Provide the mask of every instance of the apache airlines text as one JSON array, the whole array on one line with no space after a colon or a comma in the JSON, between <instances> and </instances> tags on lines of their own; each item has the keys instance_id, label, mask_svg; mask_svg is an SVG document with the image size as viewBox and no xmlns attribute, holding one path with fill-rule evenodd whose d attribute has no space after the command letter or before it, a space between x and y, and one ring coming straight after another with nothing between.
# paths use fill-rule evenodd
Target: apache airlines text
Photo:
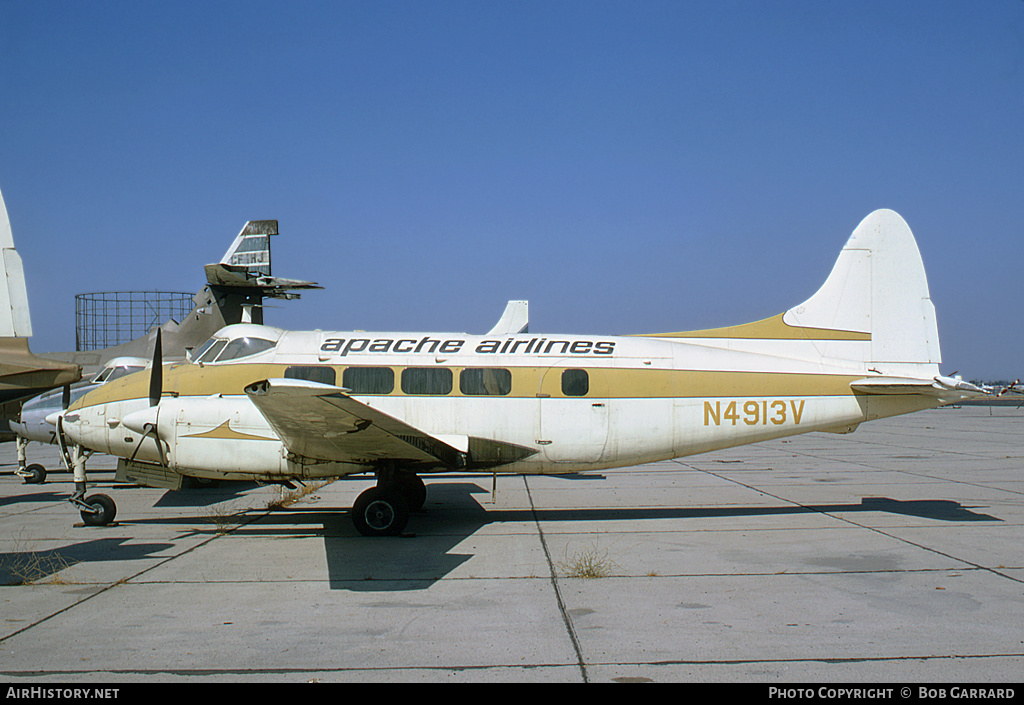
<instances>
[{"instance_id":1,"label":"apache airlines text","mask_svg":"<svg viewBox=\"0 0 1024 705\"><path fill-rule=\"evenodd\" d=\"M419 339L399 339L383 338L373 339L353 338L349 339L337 338L327 338L320 348L321 352L338 354L343 357L351 353L430 353L453 354L461 352L467 340L461 339L438 340L426 336ZM476 345L475 354L537 354L612 355L615 347L614 341L564 340L549 340L545 338L511 339L503 340L483 340Z\"/></svg>"}]
</instances>

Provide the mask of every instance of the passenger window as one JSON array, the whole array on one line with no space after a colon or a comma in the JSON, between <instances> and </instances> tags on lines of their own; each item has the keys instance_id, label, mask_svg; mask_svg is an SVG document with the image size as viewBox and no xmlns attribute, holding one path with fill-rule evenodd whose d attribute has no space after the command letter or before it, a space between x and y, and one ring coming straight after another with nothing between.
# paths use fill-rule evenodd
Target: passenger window
<instances>
[{"instance_id":1,"label":"passenger window","mask_svg":"<svg viewBox=\"0 0 1024 705\"><path fill-rule=\"evenodd\" d=\"M218 359L218 361L224 361L242 358L256 354L275 347L276 343L269 340L257 338L242 337L231 341L226 347Z\"/></svg>"},{"instance_id":2,"label":"passenger window","mask_svg":"<svg viewBox=\"0 0 1024 705\"><path fill-rule=\"evenodd\" d=\"M589 376L586 370L578 369L570 369L563 371L561 381L562 393L566 396L584 396L588 394L589 390Z\"/></svg>"},{"instance_id":3,"label":"passenger window","mask_svg":"<svg viewBox=\"0 0 1024 705\"><path fill-rule=\"evenodd\" d=\"M402 391L407 394L428 395L447 395L453 390L453 375L451 370L447 368L408 368L402 371L401 382Z\"/></svg>"},{"instance_id":4,"label":"passenger window","mask_svg":"<svg viewBox=\"0 0 1024 705\"><path fill-rule=\"evenodd\" d=\"M463 370L460 374L460 390L463 395L508 395L511 390L511 373L508 369L494 368L472 368Z\"/></svg>"},{"instance_id":5,"label":"passenger window","mask_svg":"<svg viewBox=\"0 0 1024 705\"><path fill-rule=\"evenodd\" d=\"M349 367L344 370L342 386L356 394L390 394L394 389L394 371L387 367Z\"/></svg>"},{"instance_id":6,"label":"passenger window","mask_svg":"<svg viewBox=\"0 0 1024 705\"><path fill-rule=\"evenodd\" d=\"M291 366L286 369L284 378L299 379L331 385L335 385L336 377L336 372L332 367L322 366Z\"/></svg>"}]
</instances>

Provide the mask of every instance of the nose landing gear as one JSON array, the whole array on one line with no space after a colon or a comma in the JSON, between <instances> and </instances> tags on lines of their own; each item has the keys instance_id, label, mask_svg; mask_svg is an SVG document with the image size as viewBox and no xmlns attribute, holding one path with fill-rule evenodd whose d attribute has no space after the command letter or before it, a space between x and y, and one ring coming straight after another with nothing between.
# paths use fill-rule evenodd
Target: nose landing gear
<instances>
[{"instance_id":1,"label":"nose landing gear","mask_svg":"<svg viewBox=\"0 0 1024 705\"><path fill-rule=\"evenodd\" d=\"M58 417L57 438L59 447L69 469L73 471L75 487L75 491L69 499L70 503L79 509L83 522L87 526L107 526L112 522L116 514L116 504L109 496L102 494L97 494L86 497L86 462L93 452L77 445L69 445L63 431L63 419Z\"/></svg>"},{"instance_id":2,"label":"nose landing gear","mask_svg":"<svg viewBox=\"0 0 1024 705\"><path fill-rule=\"evenodd\" d=\"M112 522L116 514L116 504L109 496L102 494L97 494L84 497L84 489L76 492L69 501L79 509L83 522L87 526L106 526Z\"/></svg>"},{"instance_id":3,"label":"nose landing gear","mask_svg":"<svg viewBox=\"0 0 1024 705\"><path fill-rule=\"evenodd\" d=\"M15 474L23 478L25 484L44 484L47 473L45 467L39 463L27 464L27 460L26 447L29 441L19 436L16 440L16 444L18 467L15 471Z\"/></svg>"}]
</instances>

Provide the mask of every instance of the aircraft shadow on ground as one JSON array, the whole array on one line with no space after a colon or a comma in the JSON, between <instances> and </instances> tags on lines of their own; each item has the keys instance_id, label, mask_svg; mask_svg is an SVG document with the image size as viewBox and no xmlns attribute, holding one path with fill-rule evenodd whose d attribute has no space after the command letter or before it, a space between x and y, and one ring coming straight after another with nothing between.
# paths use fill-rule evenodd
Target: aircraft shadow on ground
<instances>
[{"instance_id":1,"label":"aircraft shadow on ground","mask_svg":"<svg viewBox=\"0 0 1024 705\"><path fill-rule=\"evenodd\" d=\"M462 543L488 524L569 521L587 522L787 515L821 513L882 512L952 522L1001 520L950 500L898 500L882 497L863 499L860 503L737 507L700 507L512 509L485 508L474 496L490 492L475 483L448 483L429 486L426 510L411 516L406 535L390 538L366 538L356 532L347 512L300 506L273 512L234 531L235 536L323 536L330 588L359 592L380 592L422 590L453 572L472 557L473 553L451 553Z\"/></svg>"},{"instance_id":2,"label":"aircraft shadow on ground","mask_svg":"<svg viewBox=\"0 0 1024 705\"><path fill-rule=\"evenodd\" d=\"M131 543L129 538L108 538L87 541L44 551L18 550L0 554L0 585L22 585L30 583L44 583L56 573L81 563L98 562L117 562L144 559L175 546L168 543L151 543L145 544Z\"/></svg>"},{"instance_id":3,"label":"aircraft shadow on ground","mask_svg":"<svg viewBox=\"0 0 1024 705\"><path fill-rule=\"evenodd\" d=\"M0 497L0 507L11 505L30 503L38 503L42 504L58 502L63 500L67 500L71 493L47 490L47 491L27 493Z\"/></svg>"},{"instance_id":4,"label":"aircraft shadow on ground","mask_svg":"<svg viewBox=\"0 0 1024 705\"><path fill-rule=\"evenodd\" d=\"M154 507L203 507L236 499L246 492L258 486L255 482L232 481L230 482L221 482L217 486L205 487L184 488L180 490L167 490L154 505Z\"/></svg>"}]
</instances>

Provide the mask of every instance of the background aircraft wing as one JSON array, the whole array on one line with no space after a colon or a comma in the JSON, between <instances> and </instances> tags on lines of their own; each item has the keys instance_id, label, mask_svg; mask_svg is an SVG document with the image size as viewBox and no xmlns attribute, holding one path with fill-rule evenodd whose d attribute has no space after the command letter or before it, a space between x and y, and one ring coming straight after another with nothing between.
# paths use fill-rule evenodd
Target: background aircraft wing
<instances>
[{"instance_id":1,"label":"background aircraft wing","mask_svg":"<svg viewBox=\"0 0 1024 705\"><path fill-rule=\"evenodd\" d=\"M437 438L350 397L343 388L299 379L270 379L251 384L244 390L289 450L296 455L313 460L353 463L364 463L389 459L411 464L452 468L465 467L466 453Z\"/></svg>"}]
</instances>

